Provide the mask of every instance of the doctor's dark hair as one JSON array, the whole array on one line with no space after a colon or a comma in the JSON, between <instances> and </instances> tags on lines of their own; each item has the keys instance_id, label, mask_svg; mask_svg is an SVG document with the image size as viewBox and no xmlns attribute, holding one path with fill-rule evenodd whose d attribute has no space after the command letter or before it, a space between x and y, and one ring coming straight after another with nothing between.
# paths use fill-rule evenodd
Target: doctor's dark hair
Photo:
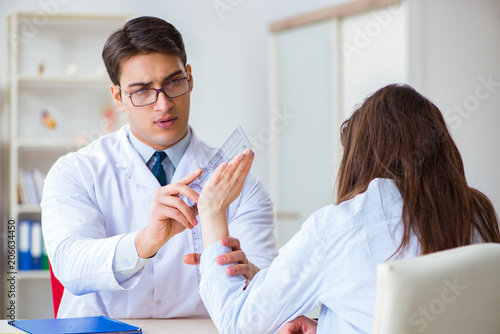
<instances>
[{"instance_id":1,"label":"doctor's dark hair","mask_svg":"<svg viewBox=\"0 0 500 334\"><path fill-rule=\"evenodd\" d=\"M479 191L468 186L461 156L448 130L442 114L434 104L408 85L392 84L379 90L367 98L364 102L341 127L341 140L344 150L337 180L337 202L341 203L365 191L372 180L376 178L386 178L394 180L403 198L403 237L400 246L393 255L402 254L408 247L413 234L419 239L421 255L470 244L475 242L475 236L479 235L485 242L500 242L500 235L497 216L489 199Z\"/></svg>"},{"instance_id":2,"label":"doctor's dark hair","mask_svg":"<svg viewBox=\"0 0 500 334\"><path fill-rule=\"evenodd\" d=\"M111 80L113 84L119 85L120 75L120 67L123 61L137 55L148 54L155 52L178 55L185 67L187 64L187 59L184 44L180 32L171 24L159 18L147 16L143 16L131 20L126 23L123 28L116 31L108 38L103 48L102 57Z\"/></svg>"}]
</instances>

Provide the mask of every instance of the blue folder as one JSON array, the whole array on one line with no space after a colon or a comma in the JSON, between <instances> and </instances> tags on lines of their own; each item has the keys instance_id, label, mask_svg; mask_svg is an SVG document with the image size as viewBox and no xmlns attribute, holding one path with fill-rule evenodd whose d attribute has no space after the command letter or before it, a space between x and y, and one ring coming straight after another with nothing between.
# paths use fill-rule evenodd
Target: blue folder
<instances>
[{"instance_id":1,"label":"blue folder","mask_svg":"<svg viewBox=\"0 0 500 334\"><path fill-rule=\"evenodd\" d=\"M32 261L31 256L31 249L30 251L31 243L31 221L29 220L23 219L18 222L18 270L30 270Z\"/></svg>"},{"instance_id":2,"label":"blue folder","mask_svg":"<svg viewBox=\"0 0 500 334\"><path fill-rule=\"evenodd\" d=\"M97 316L93 317L68 318L52 319L41 319L17 320L9 321L9 324L29 333L34 334L80 334L103 333L143 333L140 328L103 316Z\"/></svg>"}]
</instances>

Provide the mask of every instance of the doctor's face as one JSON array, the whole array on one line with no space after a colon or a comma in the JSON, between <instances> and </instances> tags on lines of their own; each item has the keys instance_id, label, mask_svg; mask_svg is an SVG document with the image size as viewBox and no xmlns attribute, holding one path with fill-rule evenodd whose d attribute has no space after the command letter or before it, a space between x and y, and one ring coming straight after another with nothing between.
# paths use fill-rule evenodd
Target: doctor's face
<instances>
[{"instance_id":1,"label":"doctor's face","mask_svg":"<svg viewBox=\"0 0 500 334\"><path fill-rule=\"evenodd\" d=\"M111 87L114 102L118 108L126 113L131 132L138 139L156 150L163 150L173 145L179 141L187 134L190 103L190 94L192 90L192 80L190 64L185 68L178 56L173 54L154 53L143 55L137 55L123 61L120 67L120 87L113 85ZM163 91L158 94L156 102L144 106L140 106L154 101L156 92L151 90L147 91L143 89L160 89L164 87L169 96L181 95L187 88L185 77L189 78L189 90L181 96L169 98Z\"/></svg>"}]
</instances>

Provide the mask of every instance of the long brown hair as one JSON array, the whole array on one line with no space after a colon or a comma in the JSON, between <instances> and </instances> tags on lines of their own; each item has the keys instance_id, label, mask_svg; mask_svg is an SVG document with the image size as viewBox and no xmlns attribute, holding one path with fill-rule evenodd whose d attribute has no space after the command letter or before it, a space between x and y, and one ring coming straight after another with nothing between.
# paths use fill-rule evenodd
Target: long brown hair
<instances>
[{"instance_id":1,"label":"long brown hair","mask_svg":"<svg viewBox=\"0 0 500 334\"><path fill-rule=\"evenodd\" d=\"M394 254L404 251L409 246L411 235L415 234L419 240L421 253L425 254L470 244L474 241L475 230L487 242L500 242L500 236L497 217L492 204L484 194L468 186L460 153L451 137L441 113L435 105L408 85L392 84L379 90L369 97L364 102L341 127L341 140L344 150L338 176L337 203L348 200L365 191L372 180L376 178L388 178L394 180L403 198L403 221L404 229L402 242Z\"/></svg>"}]
</instances>

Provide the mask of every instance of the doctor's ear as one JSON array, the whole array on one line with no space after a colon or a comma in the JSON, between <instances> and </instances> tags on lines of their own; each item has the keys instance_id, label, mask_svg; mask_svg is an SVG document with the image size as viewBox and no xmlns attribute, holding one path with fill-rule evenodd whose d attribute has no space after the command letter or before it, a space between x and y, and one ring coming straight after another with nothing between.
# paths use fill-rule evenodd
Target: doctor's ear
<instances>
[{"instance_id":1,"label":"doctor's ear","mask_svg":"<svg viewBox=\"0 0 500 334\"><path fill-rule=\"evenodd\" d=\"M190 86L190 92L192 92L193 88L194 82L192 74L192 69L190 64L187 64L186 66L186 70L188 74Z\"/></svg>"},{"instance_id":2,"label":"doctor's ear","mask_svg":"<svg viewBox=\"0 0 500 334\"><path fill-rule=\"evenodd\" d=\"M122 101L121 92L120 88L116 85L111 85L110 87L113 101L118 109L122 111L125 111Z\"/></svg>"}]
</instances>

